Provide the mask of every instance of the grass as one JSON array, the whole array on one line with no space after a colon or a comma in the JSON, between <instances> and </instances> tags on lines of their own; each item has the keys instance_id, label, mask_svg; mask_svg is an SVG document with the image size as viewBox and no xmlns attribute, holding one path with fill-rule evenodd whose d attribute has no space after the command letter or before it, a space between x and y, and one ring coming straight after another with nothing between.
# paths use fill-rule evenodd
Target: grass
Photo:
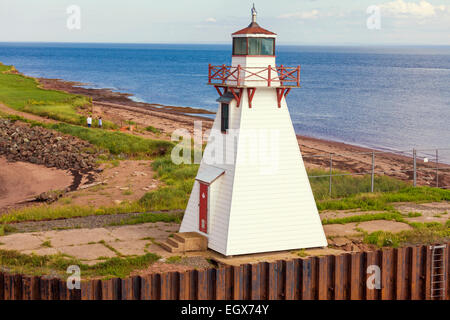
<instances>
[{"instance_id":1,"label":"grass","mask_svg":"<svg viewBox=\"0 0 450 320\"><path fill-rule=\"evenodd\" d=\"M0 223L11 223L27 221L37 221L50 220L63 219L96 215L107 215L120 214L132 212L149 212L148 208L144 207L138 203L134 202L132 203L124 203L117 206L96 208L87 206L67 205L49 205L45 204L37 206L23 208L21 209L11 210L0 216Z\"/></svg>"},{"instance_id":2,"label":"grass","mask_svg":"<svg viewBox=\"0 0 450 320\"><path fill-rule=\"evenodd\" d=\"M397 247L406 245L423 244L431 244L435 243L446 242L450 240L450 224L448 220L446 224L441 224L436 222L430 223L411 223L413 230L408 230L397 233L394 233L382 231L378 231L371 233L365 233L364 235L363 242L381 247Z\"/></svg>"},{"instance_id":3,"label":"grass","mask_svg":"<svg viewBox=\"0 0 450 320\"><path fill-rule=\"evenodd\" d=\"M182 257L180 256L170 256L172 257L168 257L166 260L167 263L179 263L182 259Z\"/></svg>"},{"instance_id":4,"label":"grass","mask_svg":"<svg viewBox=\"0 0 450 320\"><path fill-rule=\"evenodd\" d=\"M123 219L119 222L111 223L110 226L129 225L140 224L145 223L166 222L170 222L181 223L182 218L182 214L177 214L155 213L144 213L137 216Z\"/></svg>"},{"instance_id":5,"label":"grass","mask_svg":"<svg viewBox=\"0 0 450 320\"><path fill-rule=\"evenodd\" d=\"M0 236L3 236L9 233L12 233L17 231L17 228L14 227L7 224L4 224L0 225Z\"/></svg>"},{"instance_id":6,"label":"grass","mask_svg":"<svg viewBox=\"0 0 450 320\"><path fill-rule=\"evenodd\" d=\"M322 220L322 225L333 224L343 224L356 222L360 222L378 220L385 220L401 222L405 222L404 217L400 213L394 212L380 212L382 213L369 214L357 215L341 218L330 219L326 219Z\"/></svg>"},{"instance_id":7,"label":"grass","mask_svg":"<svg viewBox=\"0 0 450 320\"><path fill-rule=\"evenodd\" d=\"M114 155L119 155L124 154L137 157L142 156L151 156L149 157L161 156L171 152L170 151L174 145L168 141L147 139L132 135L120 132L102 130L85 128L80 126L76 126L64 123L59 123L48 126L51 129L80 138L100 148L107 150Z\"/></svg>"},{"instance_id":8,"label":"grass","mask_svg":"<svg viewBox=\"0 0 450 320\"><path fill-rule=\"evenodd\" d=\"M168 156L154 160L152 167L156 173L156 177L165 183L165 186L153 191L147 193L139 200L139 204L149 207L153 210L166 210L185 209L194 183L194 180L198 170L198 165L190 165L182 164L178 165L174 164L169 156Z\"/></svg>"},{"instance_id":9,"label":"grass","mask_svg":"<svg viewBox=\"0 0 450 320\"><path fill-rule=\"evenodd\" d=\"M162 131L159 129L152 126L147 126L145 129L146 131L151 132L158 135L161 134Z\"/></svg>"},{"instance_id":10,"label":"grass","mask_svg":"<svg viewBox=\"0 0 450 320\"><path fill-rule=\"evenodd\" d=\"M309 255L307 254L305 249L300 249L297 253L298 256L302 257L306 257Z\"/></svg>"},{"instance_id":11,"label":"grass","mask_svg":"<svg viewBox=\"0 0 450 320\"><path fill-rule=\"evenodd\" d=\"M45 241L40 245L43 247L51 248L52 246L50 241L48 240L46 241Z\"/></svg>"},{"instance_id":12,"label":"grass","mask_svg":"<svg viewBox=\"0 0 450 320\"><path fill-rule=\"evenodd\" d=\"M408 215L409 218L418 217L422 216L422 214L418 212L409 212Z\"/></svg>"},{"instance_id":13,"label":"grass","mask_svg":"<svg viewBox=\"0 0 450 320\"><path fill-rule=\"evenodd\" d=\"M84 96L71 94L60 91L42 89L36 79L18 74L12 74L13 66L5 66L0 63L0 86L2 89L0 92L0 101L12 108L16 110L30 113L49 118L74 124L84 124L85 120L84 116L77 113L78 108L87 110L91 108L91 99Z\"/></svg>"},{"instance_id":14,"label":"grass","mask_svg":"<svg viewBox=\"0 0 450 320\"><path fill-rule=\"evenodd\" d=\"M379 193L367 193L354 195L341 199L332 199L320 201L317 201L318 210L345 210L354 209L383 211L384 210L393 210L393 206L390 204L397 202L429 202L450 200L450 190L439 189L428 187L409 187L396 191Z\"/></svg>"},{"instance_id":15,"label":"grass","mask_svg":"<svg viewBox=\"0 0 450 320\"><path fill-rule=\"evenodd\" d=\"M135 270L146 268L160 258L157 254L149 253L141 256L108 258L101 262L91 266L86 265L77 259L69 256L60 254L43 256L29 255L22 254L16 251L0 250L0 265L7 267L12 272L34 275L40 275L56 273L64 279L69 275L65 272L70 265L78 265L81 270L81 275L83 279L91 277L119 277L123 278L127 276Z\"/></svg>"},{"instance_id":16,"label":"grass","mask_svg":"<svg viewBox=\"0 0 450 320\"><path fill-rule=\"evenodd\" d=\"M105 240L102 240L97 243L104 245L103 246L107 248L116 254L120 257L124 257L123 256L118 250L111 246L112 245L107 244Z\"/></svg>"},{"instance_id":17,"label":"grass","mask_svg":"<svg viewBox=\"0 0 450 320\"><path fill-rule=\"evenodd\" d=\"M342 175L344 176L337 176L332 178L332 192L330 198L329 189L329 177L325 177L309 178L315 198L318 200L333 198L346 197L353 194L369 192L371 191L371 175L359 176ZM374 181L374 192L390 192L402 189L408 186L408 184L400 180L386 176L375 176ZM328 175L329 171L318 169L308 170L308 176L315 176ZM333 174L341 174L346 173L341 171L333 171Z\"/></svg>"}]
</instances>

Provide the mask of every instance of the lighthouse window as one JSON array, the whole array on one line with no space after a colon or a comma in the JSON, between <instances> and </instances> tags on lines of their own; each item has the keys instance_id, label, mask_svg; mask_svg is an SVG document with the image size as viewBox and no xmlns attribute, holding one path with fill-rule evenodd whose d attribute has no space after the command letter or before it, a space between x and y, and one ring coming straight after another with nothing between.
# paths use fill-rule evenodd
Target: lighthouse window
<instances>
[{"instance_id":1,"label":"lighthouse window","mask_svg":"<svg viewBox=\"0 0 450 320\"><path fill-rule=\"evenodd\" d=\"M233 55L246 55L247 53L247 38L234 38L233 41Z\"/></svg>"},{"instance_id":2,"label":"lighthouse window","mask_svg":"<svg viewBox=\"0 0 450 320\"><path fill-rule=\"evenodd\" d=\"M248 41L248 47L249 55L274 55L274 39L272 38L249 38Z\"/></svg>"},{"instance_id":3,"label":"lighthouse window","mask_svg":"<svg viewBox=\"0 0 450 320\"><path fill-rule=\"evenodd\" d=\"M221 105L221 131L224 132L229 128L229 104L223 103Z\"/></svg>"},{"instance_id":4,"label":"lighthouse window","mask_svg":"<svg viewBox=\"0 0 450 320\"><path fill-rule=\"evenodd\" d=\"M275 39L271 38L233 38L233 55L264 55L275 56Z\"/></svg>"}]
</instances>

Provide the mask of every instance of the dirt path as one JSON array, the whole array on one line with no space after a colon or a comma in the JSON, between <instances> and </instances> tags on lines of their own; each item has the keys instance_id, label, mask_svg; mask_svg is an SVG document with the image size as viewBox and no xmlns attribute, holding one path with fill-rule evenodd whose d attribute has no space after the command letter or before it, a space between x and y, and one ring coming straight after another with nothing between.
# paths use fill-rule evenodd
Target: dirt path
<instances>
[{"instance_id":1,"label":"dirt path","mask_svg":"<svg viewBox=\"0 0 450 320\"><path fill-rule=\"evenodd\" d=\"M7 162L5 158L0 157L0 212L18 203L34 197L43 192L51 190L62 190L72 185L73 177L70 172L65 171L53 168L48 168L44 166L23 162Z\"/></svg>"},{"instance_id":2,"label":"dirt path","mask_svg":"<svg viewBox=\"0 0 450 320\"><path fill-rule=\"evenodd\" d=\"M58 121L51 119L50 119L36 115L24 112L18 111L7 106L1 103L0 104L0 112L2 112L13 115L20 116L26 119L45 123L57 123Z\"/></svg>"}]
</instances>

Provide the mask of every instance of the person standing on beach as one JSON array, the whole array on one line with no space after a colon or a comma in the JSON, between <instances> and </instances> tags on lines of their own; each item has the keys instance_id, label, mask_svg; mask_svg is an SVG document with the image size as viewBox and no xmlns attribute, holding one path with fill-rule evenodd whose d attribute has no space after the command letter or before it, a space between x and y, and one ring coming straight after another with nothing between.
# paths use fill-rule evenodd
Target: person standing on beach
<instances>
[{"instance_id":1,"label":"person standing on beach","mask_svg":"<svg viewBox=\"0 0 450 320\"><path fill-rule=\"evenodd\" d=\"M92 117L90 114L87 118L87 123L88 127L91 127L92 123Z\"/></svg>"},{"instance_id":2,"label":"person standing on beach","mask_svg":"<svg viewBox=\"0 0 450 320\"><path fill-rule=\"evenodd\" d=\"M102 117L99 117L98 120L98 124L99 128L102 128Z\"/></svg>"}]
</instances>

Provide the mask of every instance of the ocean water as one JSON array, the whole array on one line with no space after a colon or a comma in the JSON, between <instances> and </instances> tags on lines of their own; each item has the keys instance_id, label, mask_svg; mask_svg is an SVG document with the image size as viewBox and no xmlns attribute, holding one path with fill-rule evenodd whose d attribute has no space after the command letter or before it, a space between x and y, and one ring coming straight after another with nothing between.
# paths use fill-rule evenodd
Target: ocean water
<instances>
[{"instance_id":1,"label":"ocean water","mask_svg":"<svg viewBox=\"0 0 450 320\"><path fill-rule=\"evenodd\" d=\"M281 46L277 46L277 63L289 66L301 65L301 88L291 90L287 98L289 108L296 132L300 134L381 149L409 150L413 148L450 148L450 47L323 47ZM83 44L21 43L0 43L0 62L15 65L21 72L34 77L58 78L86 83L88 87L107 88L132 94L134 100L168 105L187 106L215 110L217 94L214 88L207 85L208 64L229 64L231 60L231 45ZM450 163L450 151L439 152L445 161Z\"/></svg>"}]
</instances>

